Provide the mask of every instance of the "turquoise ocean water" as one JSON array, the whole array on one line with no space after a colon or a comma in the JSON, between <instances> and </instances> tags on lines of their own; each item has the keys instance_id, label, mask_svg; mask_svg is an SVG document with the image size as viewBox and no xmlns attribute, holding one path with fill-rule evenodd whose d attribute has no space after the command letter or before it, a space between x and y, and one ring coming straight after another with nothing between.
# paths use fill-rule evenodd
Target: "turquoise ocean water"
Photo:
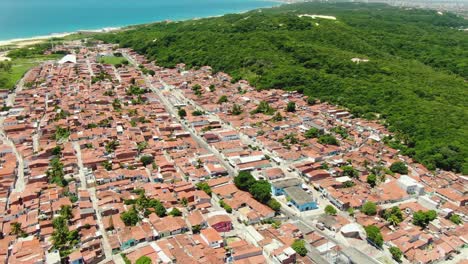
<instances>
[{"instance_id":1,"label":"turquoise ocean water","mask_svg":"<svg viewBox=\"0 0 468 264\"><path fill-rule=\"evenodd\" d=\"M71 32L79 30L99 29L107 27L116 27L165 20L177 20L218 15L241 12L262 7L271 7L279 3L259 0L0 0L0 40L4 40L48 35L55 33Z\"/></svg>"}]
</instances>

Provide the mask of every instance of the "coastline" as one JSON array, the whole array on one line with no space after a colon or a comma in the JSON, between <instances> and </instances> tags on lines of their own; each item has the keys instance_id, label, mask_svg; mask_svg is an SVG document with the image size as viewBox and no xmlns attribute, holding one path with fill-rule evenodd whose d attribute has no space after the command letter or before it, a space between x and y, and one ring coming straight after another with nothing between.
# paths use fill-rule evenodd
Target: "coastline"
<instances>
[{"instance_id":1,"label":"coastline","mask_svg":"<svg viewBox=\"0 0 468 264\"><path fill-rule=\"evenodd\" d=\"M0 47L9 46L13 46L16 48L20 48L25 46L37 44L53 38L62 38L71 35L81 33L104 33L108 32L117 31L130 27L144 25L148 25L156 23L160 23L166 21L178 22L182 21L197 20L208 18L220 17L227 14L214 15L212 16L196 17L174 20L166 19L168 20L162 20L139 24L130 24L122 26L108 27L101 28L97 29L93 29L85 30L87 29L73 31L69 32L56 33L52 33L48 35L34 36L30 37L18 38L4 40L0 40ZM290 4L298 2L298 0L267 0L270 2L276 2L279 4ZM237 12L234 14L242 14L254 10L254 9ZM276 6L272 6L271 8Z\"/></svg>"},{"instance_id":2,"label":"coastline","mask_svg":"<svg viewBox=\"0 0 468 264\"><path fill-rule=\"evenodd\" d=\"M83 32L84 33L102 33L120 30L123 27L107 27L103 28L94 30L79 30L72 32L54 33L48 34L50 35L37 36L26 38L18 38L6 40L0 40L0 47L5 46L9 46L22 47L35 44L40 43L49 39L56 38L62 38L71 35Z\"/></svg>"}]
</instances>

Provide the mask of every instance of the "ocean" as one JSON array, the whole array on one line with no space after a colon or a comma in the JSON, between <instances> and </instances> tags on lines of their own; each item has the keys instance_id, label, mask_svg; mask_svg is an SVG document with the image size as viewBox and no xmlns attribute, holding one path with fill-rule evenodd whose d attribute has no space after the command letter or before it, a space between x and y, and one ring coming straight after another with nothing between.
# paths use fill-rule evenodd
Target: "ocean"
<instances>
[{"instance_id":1,"label":"ocean","mask_svg":"<svg viewBox=\"0 0 468 264\"><path fill-rule=\"evenodd\" d=\"M257 8L279 5L279 2L256 0L0 0L0 40L6 40L20 38L26 38L82 30L92 30L110 27L117 27L166 20L178 20L211 16L241 12Z\"/></svg>"}]
</instances>

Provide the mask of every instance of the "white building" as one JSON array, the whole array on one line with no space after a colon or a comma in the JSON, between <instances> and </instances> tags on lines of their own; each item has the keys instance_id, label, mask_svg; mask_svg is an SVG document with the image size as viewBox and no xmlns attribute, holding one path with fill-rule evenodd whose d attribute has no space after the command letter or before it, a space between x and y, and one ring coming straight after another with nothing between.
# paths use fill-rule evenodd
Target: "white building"
<instances>
[{"instance_id":1,"label":"white building","mask_svg":"<svg viewBox=\"0 0 468 264\"><path fill-rule=\"evenodd\" d=\"M65 56L57 63L61 64L70 63L74 63L74 65L77 61L76 56L72 54L69 54Z\"/></svg>"},{"instance_id":2,"label":"white building","mask_svg":"<svg viewBox=\"0 0 468 264\"><path fill-rule=\"evenodd\" d=\"M415 194L422 195L424 192L424 186L420 183L414 179L406 175L402 175L398 180L397 182L399 186L409 194Z\"/></svg>"}]
</instances>

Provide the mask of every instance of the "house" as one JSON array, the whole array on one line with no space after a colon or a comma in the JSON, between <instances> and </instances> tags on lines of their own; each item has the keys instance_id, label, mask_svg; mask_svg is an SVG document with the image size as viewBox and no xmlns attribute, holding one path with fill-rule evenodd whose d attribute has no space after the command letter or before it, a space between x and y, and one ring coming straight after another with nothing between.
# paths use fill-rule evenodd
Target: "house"
<instances>
[{"instance_id":1,"label":"house","mask_svg":"<svg viewBox=\"0 0 468 264\"><path fill-rule=\"evenodd\" d=\"M218 248L223 247L223 239L219 233L213 228L209 227L209 228L201 230L200 235L201 233L201 238L207 243L209 247L214 248Z\"/></svg>"},{"instance_id":2,"label":"house","mask_svg":"<svg viewBox=\"0 0 468 264\"><path fill-rule=\"evenodd\" d=\"M315 170L307 173L306 172L304 176L311 182L313 181L317 181L325 179L329 177L330 177L330 173L325 170L321 169L319 170Z\"/></svg>"},{"instance_id":3,"label":"house","mask_svg":"<svg viewBox=\"0 0 468 264\"><path fill-rule=\"evenodd\" d=\"M299 179L295 178L289 178L287 179L286 179L275 181L271 183L272 194L275 196L285 195L284 190L289 187L296 186L301 186L301 182Z\"/></svg>"},{"instance_id":4,"label":"house","mask_svg":"<svg viewBox=\"0 0 468 264\"><path fill-rule=\"evenodd\" d=\"M399 186L409 194L415 194L422 195L424 192L424 186L420 183L414 179L406 175L402 175L398 180L397 182Z\"/></svg>"},{"instance_id":5,"label":"house","mask_svg":"<svg viewBox=\"0 0 468 264\"><path fill-rule=\"evenodd\" d=\"M69 263L72 264L83 264L85 263L84 260L82 253L81 254L80 250L77 250L73 252L69 255Z\"/></svg>"},{"instance_id":6,"label":"house","mask_svg":"<svg viewBox=\"0 0 468 264\"><path fill-rule=\"evenodd\" d=\"M264 170L264 177L269 180L274 180L278 179L283 178L285 177L284 172L279 168L272 168Z\"/></svg>"},{"instance_id":7,"label":"house","mask_svg":"<svg viewBox=\"0 0 468 264\"><path fill-rule=\"evenodd\" d=\"M76 64L77 63L77 59L76 56L77 55L69 54L65 56L60 60L58 62L59 64L63 64L70 63Z\"/></svg>"},{"instance_id":8,"label":"house","mask_svg":"<svg viewBox=\"0 0 468 264\"><path fill-rule=\"evenodd\" d=\"M221 213L217 212L215 212L216 214L209 217L207 221L209 225L217 231L220 232L227 232L231 230L232 230L232 222L230 217L226 214L222 212Z\"/></svg>"},{"instance_id":9,"label":"house","mask_svg":"<svg viewBox=\"0 0 468 264\"><path fill-rule=\"evenodd\" d=\"M301 188L297 186L291 186L293 187L289 187L284 190L285 194L289 197L291 203L300 211L305 211L309 210L316 209L318 208L317 203L311 195L306 192Z\"/></svg>"},{"instance_id":10,"label":"house","mask_svg":"<svg viewBox=\"0 0 468 264\"><path fill-rule=\"evenodd\" d=\"M268 257L271 261L271 263L280 264L289 264L296 263L296 252L289 246L285 245L281 243L275 239L273 239L272 242L267 245L263 246L264 255Z\"/></svg>"}]
</instances>

